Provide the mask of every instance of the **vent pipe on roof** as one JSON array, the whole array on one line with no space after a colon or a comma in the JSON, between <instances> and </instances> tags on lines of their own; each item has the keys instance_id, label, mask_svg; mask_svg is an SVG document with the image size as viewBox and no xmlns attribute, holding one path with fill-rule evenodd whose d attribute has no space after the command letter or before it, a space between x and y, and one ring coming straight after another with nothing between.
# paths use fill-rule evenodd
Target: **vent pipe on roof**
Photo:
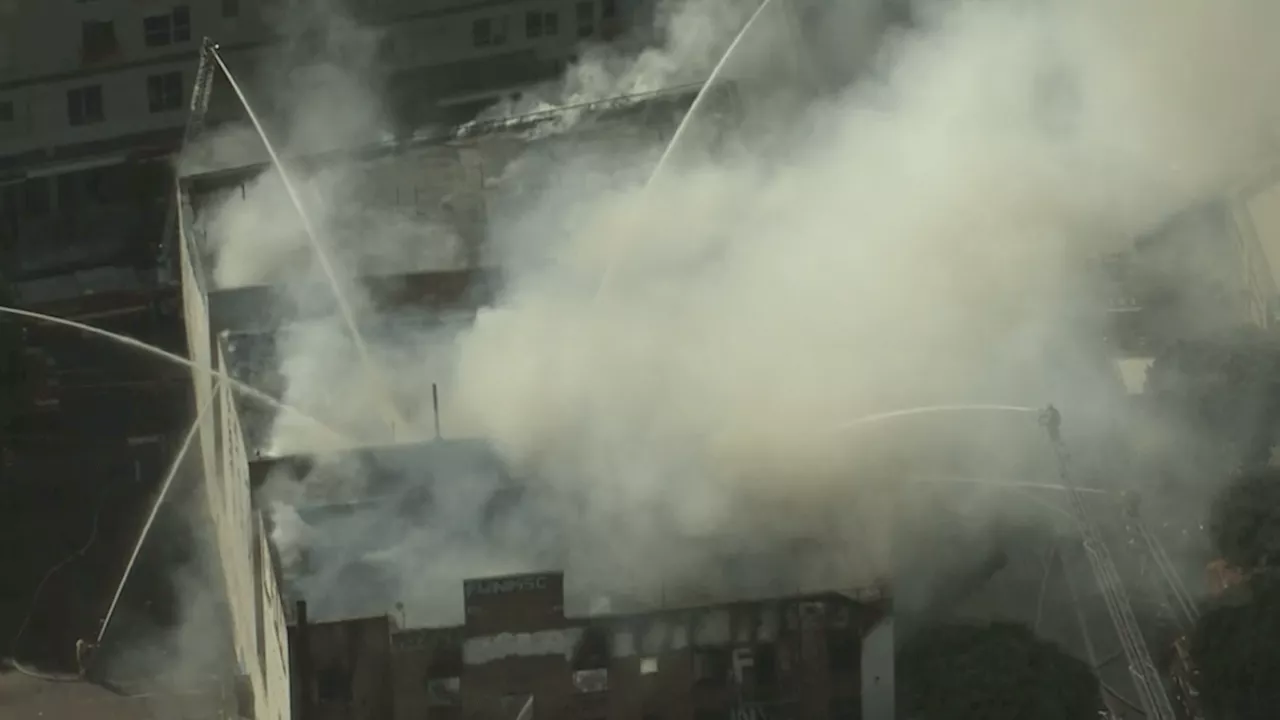
<instances>
[{"instance_id":1,"label":"vent pipe on roof","mask_svg":"<svg viewBox=\"0 0 1280 720\"><path fill-rule=\"evenodd\" d=\"M436 383L432 383L432 390L433 412L434 421L435 439L437 440L441 439L441 432L439 407L438 388Z\"/></svg>"}]
</instances>

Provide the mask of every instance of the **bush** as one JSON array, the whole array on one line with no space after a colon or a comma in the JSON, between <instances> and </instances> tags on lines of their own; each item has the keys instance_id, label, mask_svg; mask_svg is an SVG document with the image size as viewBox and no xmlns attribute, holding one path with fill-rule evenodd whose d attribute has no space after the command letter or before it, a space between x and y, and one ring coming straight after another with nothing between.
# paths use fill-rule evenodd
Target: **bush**
<instances>
[{"instance_id":1,"label":"bush","mask_svg":"<svg viewBox=\"0 0 1280 720\"><path fill-rule=\"evenodd\" d=\"M1258 575L1247 584L1233 589L1215 606L1202 615L1191 637L1191 656L1199 671L1198 686L1201 706L1207 720L1274 720L1280 707L1280 627L1280 582L1270 575Z\"/></svg>"},{"instance_id":2,"label":"bush","mask_svg":"<svg viewBox=\"0 0 1280 720\"><path fill-rule=\"evenodd\" d=\"M1100 684L1086 663L1069 655L1055 645L1041 639L1024 626L1005 622L985 625L947 624L924 628L902 647L897 658L899 716L913 720L1096 720L1102 705Z\"/></svg>"},{"instance_id":3,"label":"bush","mask_svg":"<svg viewBox=\"0 0 1280 720\"><path fill-rule=\"evenodd\" d=\"M1247 570L1263 566L1280 564L1280 471L1275 468L1262 468L1240 473L1215 499L1211 511L1210 534L1217 551L1230 565Z\"/></svg>"}]
</instances>

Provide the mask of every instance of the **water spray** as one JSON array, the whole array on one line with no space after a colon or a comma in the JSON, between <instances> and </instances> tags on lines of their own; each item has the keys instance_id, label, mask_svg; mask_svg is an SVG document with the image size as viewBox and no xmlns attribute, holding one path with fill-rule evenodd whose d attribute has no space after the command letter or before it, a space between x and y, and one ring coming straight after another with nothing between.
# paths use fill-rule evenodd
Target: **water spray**
<instances>
[{"instance_id":1,"label":"water spray","mask_svg":"<svg viewBox=\"0 0 1280 720\"><path fill-rule=\"evenodd\" d=\"M756 9L730 44L700 89L672 136L664 151L658 160L645 187L652 187L663 173L671 157L687 133L691 122L705 102L711 88L719 78L730 59L748 33L755 25L766 9L772 6L775 0L764 0Z\"/></svg>"},{"instance_id":2,"label":"water spray","mask_svg":"<svg viewBox=\"0 0 1280 720\"><path fill-rule=\"evenodd\" d=\"M709 89L719 77L728 61L747 34L765 10L773 4L774 0L763 0L735 37L700 88L688 110L684 115L655 166L645 186L646 192L653 187L668 163L676 148L687 133L692 120L705 102ZM596 300L602 294L610 280L617 263L617 258L626 247L615 247L612 256L606 264L595 294Z\"/></svg>"},{"instance_id":3,"label":"water spray","mask_svg":"<svg viewBox=\"0 0 1280 720\"><path fill-rule=\"evenodd\" d=\"M90 325L67 319L36 312L0 305L0 313L49 323L83 331L150 354L194 371L206 372L238 392L280 411L290 412L305 419L340 442L349 443L347 438L314 417L222 372L128 336L109 331Z\"/></svg>"},{"instance_id":4,"label":"water spray","mask_svg":"<svg viewBox=\"0 0 1280 720\"><path fill-rule=\"evenodd\" d=\"M969 405L943 405L915 407L879 413L858 418L836 426L832 431L839 432L849 430L861 425L875 423L899 418L930 414L987 412L992 413L1038 413L1037 409L1022 406L987 404L971 404Z\"/></svg>"},{"instance_id":5,"label":"water spray","mask_svg":"<svg viewBox=\"0 0 1280 720\"><path fill-rule=\"evenodd\" d=\"M172 463L135 544L118 585L97 634L95 643L100 646L144 543L174 481L195 437L198 433L203 420L213 404L222 385L215 382L210 396L199 409Z\"/></svg>"},{"instance_id":6,"label":"water spray","mask_svg":"<svg viewBox=\"0 0 1280 720\"><path fill-rule=\"evenodd\" d=\"M279 176L288 197L295 210L317 260L331 287L339 313L351 338L364 369L383 401L381 407L393 441L398 440L399 429L406 426L397 409L388 386L373 361L363 337L356 323L353 311L342 290L333 266L318 233L309 216L298 192L258 117L250 105L246 96L219 54L216 44L207 43L204 49L217 65L246 112Z\"/></svg>"}]
</instances>

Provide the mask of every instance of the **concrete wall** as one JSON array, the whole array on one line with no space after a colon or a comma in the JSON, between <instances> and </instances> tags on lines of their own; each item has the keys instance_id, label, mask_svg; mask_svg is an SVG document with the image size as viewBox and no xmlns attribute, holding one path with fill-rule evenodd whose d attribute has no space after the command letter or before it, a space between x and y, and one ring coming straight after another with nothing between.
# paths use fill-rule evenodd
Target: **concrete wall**
<instances>
[{"instance_id":1,"label":"concrete wall","mask_svg":"<svg viewBox=\"0 0 1280 720\"><path fill-rule=\"evenodd\" d=\"M1254 322L1263 327L1271 327L1276 321L1278 288L1280 288L1280 182L1273 181L1245 194L1244 198L1234 204L1236 223L1241 246L1242 267L1250 302L1250 313Z\"/></svg>"},{"instance_id":2,"label":"concrete wall","mask_svg":"<svg viewBox=\"0 0 1280 720\"><path fill-rule=\"evenodd\" d=\"M250 702L254 720L286 720L291 716L286 626L280 590L262 517L253 506L245 444L236 406L237 392L230 385L219 383L210 372L196 371L191 374L197 407L206 409L197 435L207 498L213 523L237 663L228 673L240 676L242 687L252 690ZM198 364L221 372L227 365L220 341L209 332L208 303L198 257L189 250L194 246L185 196L180 196L179 232L183 306L188 332L188 355Z\"/></svg>"}]
</instances>

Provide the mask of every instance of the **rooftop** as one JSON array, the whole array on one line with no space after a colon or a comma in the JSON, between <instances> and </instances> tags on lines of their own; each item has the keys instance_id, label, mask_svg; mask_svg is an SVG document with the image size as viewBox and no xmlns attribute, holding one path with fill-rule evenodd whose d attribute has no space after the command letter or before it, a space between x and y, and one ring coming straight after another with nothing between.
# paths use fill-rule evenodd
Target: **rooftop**
<instances>
[{"instance_id":1,"label":"rooftop","mask_svg":"<svg viewBox=\"0 0 1280 720\"><path fill-rule=\"evenodd\" d=\"M486 444L477 441L443 440L426 443L370 448L320 457L286 457L257 460L250 467L261 500L274 504L272 538L282 560L287 594L309 601L313 619L328 620L389 613L400 602L420 624L455 625L463 619L463 584L478 575L500 575L555 568L566 573L564 612L584 616L601 610L631 612L847 588L856 595L873 584L860 553L831 527L795 535L747 533L735 525L702 535L676 529L662 537L667 551L684 556L655 562L650 553L659 549L627 542L623 524L604 522L580 488L564 488L542 479L514 477ZM808 565L822 559L821 569Z\"/></svg>"}]
</instances>

